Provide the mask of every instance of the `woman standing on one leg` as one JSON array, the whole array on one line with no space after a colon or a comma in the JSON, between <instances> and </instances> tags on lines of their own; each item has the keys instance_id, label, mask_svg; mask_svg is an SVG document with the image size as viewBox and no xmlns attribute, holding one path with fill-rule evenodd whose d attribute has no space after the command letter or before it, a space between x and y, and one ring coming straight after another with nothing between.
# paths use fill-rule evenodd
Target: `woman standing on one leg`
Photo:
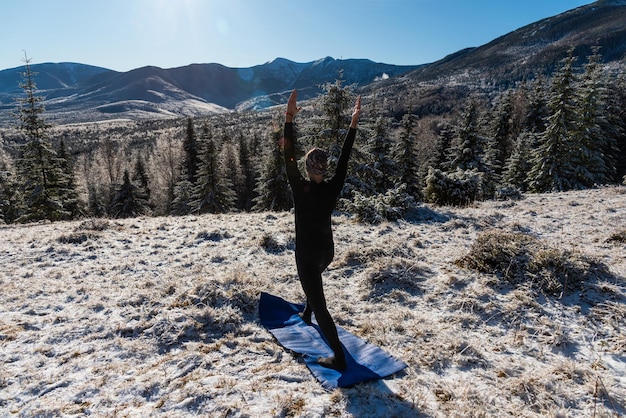
<instances>
[{"instance_id":1,"label":"woman standing on one leg","mask_svg":"<svg viewBox=\"0 0 626 418\"><path fill-rule=\"evenodd\" d=\"M352 115L350 127L346 135L335 173L331 179L323 180L327 165L327 154L319 148L313 148L307 153L305 161L308 179L304 178L299 171L295 154L295 140L292 121L299 111L296 103L297 95L295 89L289 97L284 128L284 150L287 175L293 193L295 208L296 250L296 261L299 278L307 300L306 308L300 315L310 325L312 312L314 313L320 328L334 353L334 356L318 358L318 363L323 366L339 370L346 369L346 360L334 322L327 308L322 283L322 273L334 258L334 245L331 226L331 215L344 184L350 154L356 135L356 129L361 109L361 97L357 98Z\"/></svg>"}]
</instances>

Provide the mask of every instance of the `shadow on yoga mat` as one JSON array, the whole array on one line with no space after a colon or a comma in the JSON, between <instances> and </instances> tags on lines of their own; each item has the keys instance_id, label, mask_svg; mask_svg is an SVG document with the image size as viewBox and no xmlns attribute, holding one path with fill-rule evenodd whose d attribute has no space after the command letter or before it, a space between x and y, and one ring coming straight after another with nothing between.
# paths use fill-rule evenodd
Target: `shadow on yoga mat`
<instances>
[{"instance_id":1,"label":"shadow on yoga mat","mask_svg":"<svg viewBox=\"0 0 626 418\"><path fill-rule=\"evenodd\" d=\"M338 371L320 366L317 362L318 357L326 357L334 354L327 344L315 322L310 327L297 315L305 306L288 302L279 297L262 292L259 305L259 314L262 325L268 329L283 347L302 355L307 366L323 387L329 390L339 387L347 387L359 383L383 378L400 371L408 365L393 357L380 348L363 340L337 325L337 330L346 355L347 367L344 371Z\"/></svg>"}]
</instances>

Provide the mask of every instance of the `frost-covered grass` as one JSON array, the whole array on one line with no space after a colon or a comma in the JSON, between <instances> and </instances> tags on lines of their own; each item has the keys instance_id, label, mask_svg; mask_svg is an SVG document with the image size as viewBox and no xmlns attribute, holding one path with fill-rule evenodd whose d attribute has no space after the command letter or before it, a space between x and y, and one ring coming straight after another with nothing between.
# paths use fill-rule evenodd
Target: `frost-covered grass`
<instances>
[{"instance_id":1,"label":"frost-covered grass","mask_svg":"<svg viewBox=\"0 0 626 418\"><path fill-rule=\"evenodd\" d=\"M423 207L412 221L363 226L343 214L334 218L336 256L324 278L329 307L338 324L404 360L410 367L392 378L328 392L317 383L303 363L281 348L258 321L257 303L261 290L298 302L303 300L294 265L292 213L267 213L81 221L0 227L0 416L245 416L450 417L485 416L611 417L626 414L626 246L622 238L626 219L626 191L623 187L556 194L530 195L516 202L486 202L462 209ZM563 254L594 273L559 291L544 291L534 278L548 275L558 282L564 269ZM510 250L505 237L520 234L539 249L546 270L520 270L525 253ZM479 238L495 233L505 251L485 245ZM517 268L515 276L503 260Z\"/></svg>"}]
</instances>

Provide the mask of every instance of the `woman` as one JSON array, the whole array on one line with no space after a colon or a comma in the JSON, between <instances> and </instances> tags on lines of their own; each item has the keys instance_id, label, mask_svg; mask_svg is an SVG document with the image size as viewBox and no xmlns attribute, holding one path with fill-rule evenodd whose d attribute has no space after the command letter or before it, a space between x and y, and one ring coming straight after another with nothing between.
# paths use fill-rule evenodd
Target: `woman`
<instances>
[{"instance_id":1,"label":"woman","mask_svg":"<svg viewBox=\"0 0 626 418\"><path fill-rule=\"evenodd\" d=\"M331 226L331 215L344 184L350 154L356 135L356 129L361 109L361 97L357 98L352 115L350 127L346 135L335 173L331 179L324 180L327 164L327 154L319 148L314 148L307 153L305 162L308 179L304 178L299 171L295 154L295 140L292 121L300 110L296 105L297 92L293 89L288 102L284 130L284 151L287 176L293 193L295 209L296 250L295 252L298 275L307 300L305 309L300 315L306 323L311 324L311 316L313 312L318 324L335 355L328 357L320 357L317 362L322 366L343 371L346 367L345 355L333 320L327 308L322 283L322 273L334 258L334 245Z\"/></svg>"}]
</instances>

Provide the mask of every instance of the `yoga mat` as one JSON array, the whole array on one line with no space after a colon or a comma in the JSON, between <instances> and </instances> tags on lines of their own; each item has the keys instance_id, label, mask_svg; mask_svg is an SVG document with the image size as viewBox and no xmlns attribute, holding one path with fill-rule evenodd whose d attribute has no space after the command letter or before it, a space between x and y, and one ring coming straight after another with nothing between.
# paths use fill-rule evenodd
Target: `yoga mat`
<instances>
[{"instance_id":1,"label":"yoga mat","mask_svg":"<svg viewBox=\"0 0 626 418\"><path fill-rule=\"evenodd\" d=\"M315 322L311 325L307 325L297 314L304 309L304 305L294 304L286 301L279 297L262 292L259 305L259 313L261 324L268 329L282 346L294 352L302 355L306 365L323 387L329 390L339 387L348 387L359 383L383 378L400 371L405 368L406 364L390 355L379 347L369 343L338 326L337 327L339 338L344 347L347 363L347 370L339 371L320 366L317 362L318 357L324 357L333 355L332 351L327 344Z\"/></svg>"}]
</instances>

